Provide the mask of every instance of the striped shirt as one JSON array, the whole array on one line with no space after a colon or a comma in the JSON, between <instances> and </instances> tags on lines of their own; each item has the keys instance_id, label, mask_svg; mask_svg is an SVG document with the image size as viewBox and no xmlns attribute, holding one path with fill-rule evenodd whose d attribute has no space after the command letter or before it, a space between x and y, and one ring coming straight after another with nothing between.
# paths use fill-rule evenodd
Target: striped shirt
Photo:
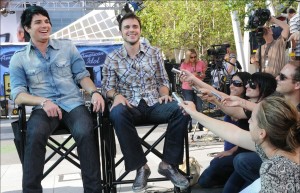
<instances>
[{"instance_id":1,"label":"striped shirt","mask_svg":"<svg viewBox=\"0 0 300 193\"><path fill-rule=\"evenodd\" d=\"M150 45L140 44L140 50L135 58L130 58L124 46L114 51L107 56L104 64L102 70L102 92L106 95L108 91L113 89L117 92L121 94L128 100L131 105L136 106L138 105L141 99L144 99L149 106L151 106L158 102L159 94L159 88L163 86L169 87L169 81L168 76L165 69L163 60L162 55L159 49L151 46Z\"/></svg>"},{"instance_id":2,"label":"striped shirt","mask_svg":"<svg viewBox=\"0 0 300 193\"><path fill-rule=\"evenodd\" d=\"M300 31L300 17L299 13L297 13L290 19L289 23L290 27L290 32L291 34L296 32L299 31ZM300 56L300 42L298 42L300 41L296 42L295 54L296 56Z\"/></svg>"}]
</instances>

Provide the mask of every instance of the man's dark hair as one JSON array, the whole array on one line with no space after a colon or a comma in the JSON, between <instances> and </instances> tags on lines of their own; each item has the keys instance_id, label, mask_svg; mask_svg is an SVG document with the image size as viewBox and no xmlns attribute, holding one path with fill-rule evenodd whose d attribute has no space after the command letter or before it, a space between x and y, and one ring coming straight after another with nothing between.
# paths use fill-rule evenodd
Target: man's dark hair
<instances>
[{"instance_id":1,"label":"man's dark hair","mask_svg":"<svg viewBox=\"0 0 300 193\"><path fill-rule=\"evenodd\" d=\"M39 15L39 14L44 16L47 17L50 23L50 25L52 25L51 22L48 12L42 7L40 6L31 6L27 8L24 10L21 16L21 24L23 28L25 29L25 26L29 28L31 28L31 24L33 16L35 15ZM25 35L30 37L29 33L25 30L24 29L25 34Z\"/></svg>"},{"instance_id":2,"label":"man's dark hair","mask_svg":"<svg viewBox=\"0 0 300 193\"><path fill-rule=\"evenodd\" d=\"M131 19L135 19L139 22L140 28L142 28L141 23L141 21L139 17L134 14L134 12L130 12L126 13L123 17L122 16L119 22L119 30L121 31L122 26L122 22L126 19L131 18Z\"/></svg>"}]
</instances>

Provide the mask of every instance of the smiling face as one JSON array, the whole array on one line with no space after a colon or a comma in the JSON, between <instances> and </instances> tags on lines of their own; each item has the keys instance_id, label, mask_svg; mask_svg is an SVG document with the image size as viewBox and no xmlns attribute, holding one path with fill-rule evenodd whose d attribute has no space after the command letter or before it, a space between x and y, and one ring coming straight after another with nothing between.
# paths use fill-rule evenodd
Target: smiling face
<instances>
[{"instance_id":1,"label":"smiling face","mask_svg":"<svg viewBox=\"0 0 300 193\"><path fill-rule=\"evenodd\" d=\"M25 30L30 34L31 39L33 42L34 43L39 43L37 42L43 43L47 42L49 39L49 38L51 31L51 24L48 18L47 17L40 14L39 14L32 16L32 20L30 26L30 27L25 26Z\"/></svg>"},{"instance_id":2,"label":"smiling face","mask_svg":"<svg viewBox=\"0 0 300 193\"><path fill-rule=\"evenodd\" d=\"M242 80L238 77L240 76L233 76L232 81L230 85L230 95L235 96L240 96L238 97L242 96L243 92L244 92L244 88Z\"/></svg>"},{"instance_id":3,"label":"smiling face","mask_svg":"<svg viewBox=\"0 0 300 193\"><path fill-rule=\"evenodd\" d=\"M130 44L130 45L134 45L139 42L141 33L141 29L138 20L133 18L128 18L123 20L121 28L121 32L124 42Z\"/></svg>"}]
</instances>

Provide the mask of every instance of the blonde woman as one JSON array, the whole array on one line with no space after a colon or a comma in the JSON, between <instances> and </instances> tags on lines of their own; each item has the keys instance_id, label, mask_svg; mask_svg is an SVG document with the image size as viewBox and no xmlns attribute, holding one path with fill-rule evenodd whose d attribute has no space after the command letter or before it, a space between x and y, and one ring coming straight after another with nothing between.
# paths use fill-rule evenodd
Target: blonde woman
<instances>
[{"instance_id":1,"label":"blonde woman","mask_svg":"<svg viewBox=\"0 0 300 193\"><path fill-rule=\"evenodd\" d=\"M202 61L198 59L197 53L195 49L189 49L186 51L186 55L184 60L180 67L181 70L186 70L190 72L196 77L199 79L203 80L205 77L206 64ZM192 101L196 104L196 108L200 113L202 110L202 102L201 98L197 97L197 95L193 90L191 87L190 82L182 81L182 94L184 98L184 100L188 101ZM192 128L191 121L190 121L189 125L189 130L193 129ZM199 128L202 129L202 126L198 125Z\"/></svg>"},{"instance_id":2,"label":"blonde woman","mask_svg":"<svg viewBox=\"0 0 300 193\"><path fill-rule=\"evenodd\" d=\"M207 128L217 135L226 140L246 149L256 151L263 160L260 170L261 184L261 193L272 192L283 192L296 193L300 192L300 126L299 117L296 108L281 97L268 97L255 106L249 121L249 127L250 131L243 130L232 124L226 123L209 117L197 111L194 104L188 101L179 104L184 110L184 112L189 114Z\"/></svg>"}]
</instances>

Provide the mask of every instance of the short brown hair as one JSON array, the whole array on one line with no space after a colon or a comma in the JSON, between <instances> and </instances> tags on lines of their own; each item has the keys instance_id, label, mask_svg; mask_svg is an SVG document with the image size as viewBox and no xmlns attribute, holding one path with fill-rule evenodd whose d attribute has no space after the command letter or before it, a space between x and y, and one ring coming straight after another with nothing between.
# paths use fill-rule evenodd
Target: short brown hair
<instances>
[{"instance_id":1,"label":"short brown hair","mask_svg":"<svg viewBox=\"0 0 300 193\"><path fill-rule=\"evenodd\" d=\"M136 19L139 23L141 29L142 27L140 18L136 15L135 16L134 12L130 12L126 13L123 17L122 15L121 18L119 21L119 30L121 31L122 26L122 22L126 19L130 18L132 19Z\"/></svg>"}]
</instances>

